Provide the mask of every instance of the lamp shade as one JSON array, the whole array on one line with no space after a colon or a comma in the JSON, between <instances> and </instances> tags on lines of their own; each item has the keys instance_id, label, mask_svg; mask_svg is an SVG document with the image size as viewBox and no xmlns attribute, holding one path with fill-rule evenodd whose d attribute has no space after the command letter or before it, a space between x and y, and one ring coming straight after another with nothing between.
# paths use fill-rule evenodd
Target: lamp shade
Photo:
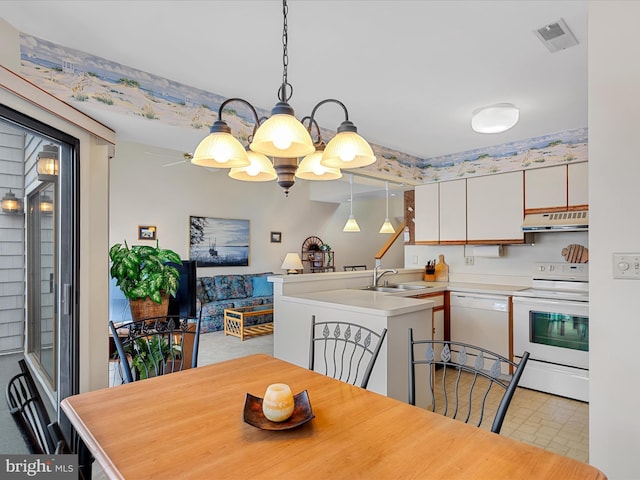
<instances>
[{"instance_id":1,"label":"lamp shade","mask_svg":"<svg viewBox=\"0 0 640 480\"><path fill-rule=\"evenodd\" d=\"M391 234L395 233L394 227L391 223L388 218L385 218L385 220L379 231L379 233L388 234L386 233L391 233Z\"/></svg>"},{"instance_id":2,"label":"lamp shade","mask_svg":"<svg viewBox=\"0 0 640 480\"><path fill-rule=\"evenodd\" d=\"M321 164L323 152L322 150L316 150L316 151L305 157L304 158L299 165L295 175L296 177L307 180L334 180L342 177L341 171L337 168L328 167Z\"/></svg>"},{"instance_id":3,"label":"lamp shade","mask_svg":"<svg viewBox=\"0 0 640 480\"><path fill-rule=\"evenodd\" d=\"M299 270L303 270L302 262L300 256L296 253L287 253L283 262L280 268L287 270L287 274L297 274Z\"/></svg>"},{"instance_id":4,"label":"lamp shade","mask_svg":"<svg viewBox=\"0 0 640 480\"><path fill-rule=\"evenodd\" d=\"M231 168L249 166L250 162L244 147L238 140L231 135L230 130L224 121L216 121L211 128L211 133L200 142L195 151L190 163L201 166L216 168Z\"/></svg>"},{"instance_id":5,"label":"lamp shade","mask_svg":"<svg viewBox=\"0 0 640 480\"><path fill-rule=\"evenodd\" d=\"M370 145L358 134L352 131L345 131L338 133L330 140L325 149L321 161L322 165L333 168L356 168L369 165L375 162L376 158Z\"/></svg>"},{"instance_id":6,"label":"lamp shade","mask_svg":"<svg viewBox=\"0 0 640 480\"><path fill-rule=\"evenodd\" d=\"M500 103L478 109L473 112L471 123L473 130L480 133L501 133L515 126L519 119L519 109L512 104L508 103Z\"/></svg>"},{"instance_id":7,"label":"lamp shade","mask_svg":"<svg viewBox=\"0 0 640 480\"><path fill-rule=\"evenodd\" d=\"M356 220L353 216L354 215L350 215L344 227L343 228L343 232L360 232L360 228Z\"/></svg>"},{"instance_id":8,"label":"lamp shade","mask_svg":"<svg viewBox=\"0 0 640 480\"><path fill-rule=\"evenodd\" d=\"M379 233L387 234L390 233L396 233L389 219L389 181L385 182L386 200L386 214L384 222L379 231Z\"/></svg>"},{"instance_id":9,"label":"lamp shade","mask_svg":"<svg viewBox=\"0 0 640 480\"><path fill-rule=\"evenodd\" d=\"M360 232L359 226L353 215L353 174L350 174L350 179L349 177L350 183L350 214L346 223L343 228L343 232L349 232L351 233Z\"/></svg>"},{"instance_id":10,"label":"lamp shade","mask_svg":"<svg viewBox=\"0 0 640 480\"><path fill-rule=\"evenodd\" d=\"M228 176L237 180L257 182L271 181L276 179L277 175L272 163L266 156L256 152L250 151L246 151L250 162L249 166L230 168Z\"/></svg>"},{"instance_id":11,"label":"lamp shade","mask_svg":"<svg viewBox=\"0 0 640 480\"><path fill-rule=\"evenodd\" d=\"M301 122L297 120L293 114L285 113L274 113L270 118L260 125L256 132L250 145L251 150L261 153L268 156L285 158L302 157L314 152L315 150L310 134ZM281 107L284 111L287 107L292 112L293 110L285 103L283 103L286 107ZM278 111L280 103L271 112Z\"/></svg>"}]
</instances>

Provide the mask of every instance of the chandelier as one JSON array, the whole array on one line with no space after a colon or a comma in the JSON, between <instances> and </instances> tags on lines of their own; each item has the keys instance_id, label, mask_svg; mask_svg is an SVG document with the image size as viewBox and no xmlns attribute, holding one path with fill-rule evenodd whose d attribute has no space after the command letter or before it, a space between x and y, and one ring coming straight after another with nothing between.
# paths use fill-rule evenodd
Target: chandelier
<instances>
[{"instance_id":1,"label":"chandelier","mask_svg":"<svg viewBox=\"0 0 640 480\"><path fill-rule=\"evenodd\" d=\"M340 169L351 169L373 164L376 159L371 147L357 132L357 128L349 119L347 107L337 99L324 99L314 107L309 117L304 117L302 121L297 120L289 101L294 90L287 77L288 47L287 1L283 0L283 70L282 83L278 91L278 101L271 111L270 118L259 117L256 110L248 101L238 97L225 100L218 109L217 119L211 127L209 135L201 141L194 152L191 162L196 165L215 168L228 168L230 177L238 180L258 182L276 180L288 197L289 189L295 182L295 177L310 180L333 180L342 176ZM252 133L248 138L248 147L244 145L231 134L231 129L221 117L225 108L231 102L240 102L248 107L255 121ZM315 118L317 108L328 103L336 104L344 110L345 120L338 126L336 135L325 145ZM316 127L317 135L315 141L311 138L312 127ZM308 118L308 127L303 123Z\"/></svg>"}]
</instances>

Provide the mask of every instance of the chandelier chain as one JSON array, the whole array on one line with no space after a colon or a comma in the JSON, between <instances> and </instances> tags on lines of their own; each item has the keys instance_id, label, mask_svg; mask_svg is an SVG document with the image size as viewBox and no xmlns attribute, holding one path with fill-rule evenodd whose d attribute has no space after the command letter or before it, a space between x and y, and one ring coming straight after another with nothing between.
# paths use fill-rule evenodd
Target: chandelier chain
<instances>
[{"instance_id":1,"label":"chandelier chain","mask_svg":"<svg viewBox=\"0 0 640 480\"><path fill-rule=\"evenodd\" d=\"M287 1L283 0L283 32L282 36L283 52L283 71L282 84L278 92L279 99L284 102L288 102L291 97L293 92L293 88L288 81L288 65L289 61L288 52L288 19L287 21L288 8ZM289 89L289 94L287 94L287 89Z\"/></svg>"}]
</instances>

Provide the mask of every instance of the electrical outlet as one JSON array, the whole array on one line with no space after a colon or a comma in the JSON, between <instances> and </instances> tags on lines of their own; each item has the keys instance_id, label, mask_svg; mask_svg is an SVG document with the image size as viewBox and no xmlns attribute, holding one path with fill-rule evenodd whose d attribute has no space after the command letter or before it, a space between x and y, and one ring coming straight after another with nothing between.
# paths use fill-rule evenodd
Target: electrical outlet
<instances>
[{"instance_id":1,"label":"electrical outlet","mask_svg":"<svg viewBox=\"0 0 640 480\"><path fill-rule=\"evenodd\" d=\"M466 256L468 257L464 257L465 263L465 265L474 265L474 257L472 256Z\"/></svg>"}]
</instances>

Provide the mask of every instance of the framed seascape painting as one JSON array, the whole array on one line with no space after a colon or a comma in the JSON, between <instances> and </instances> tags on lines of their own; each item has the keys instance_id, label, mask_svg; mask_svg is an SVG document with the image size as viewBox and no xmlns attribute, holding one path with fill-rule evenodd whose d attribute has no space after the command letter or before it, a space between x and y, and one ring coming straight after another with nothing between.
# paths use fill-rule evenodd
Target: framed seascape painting
<instances>
[{"instance_id":1,"label":"framed seascape painting","mask_svg":"<svg viewBox=\"0 0 640 480\"><path fill-rule=\"evenodd\" d=\"M227 219L208 217L190 216L190 245L189 250L190 260L196 260L198 267L216 267L249 266L249 220Z\"/></svg>"}]
</instances>

